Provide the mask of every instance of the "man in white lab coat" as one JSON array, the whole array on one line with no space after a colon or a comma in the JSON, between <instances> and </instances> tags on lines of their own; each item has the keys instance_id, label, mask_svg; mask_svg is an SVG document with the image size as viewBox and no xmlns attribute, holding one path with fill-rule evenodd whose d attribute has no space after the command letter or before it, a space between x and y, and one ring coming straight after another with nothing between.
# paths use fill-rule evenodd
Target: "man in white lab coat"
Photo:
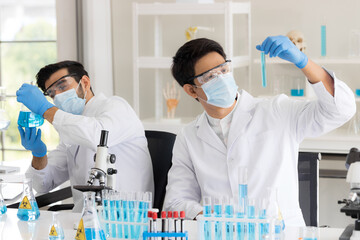
<instances>
[{"instance_id":1,"label":"man in white lab coat","mask_svg":"<svg viewBox=\"0 0 360 240\"><path fill-rule=\"evenodd\" d=\"M258 199L265 197L268 188L277 188L279 205L286 225L305 225L298 200L298 175L297 168L299 144L306 137L315 137L341 126L353 116L356 110L355 100L351 90L331 72L325 70L310 60L285 36L267 37L267 39L256 49L274 57L279 57L295 64L308 79L317 96L317 100L311 101L289 99L285 94L268 99L255 98L243 90L239 91L232 74L230 61L226 60L226 56L222 48L217 42L205 38L189 41L180 48L173 59L172 74L187 94L198 101L205 110L197 119L182 129L178 135L173 150L172 166L168 174L167 191L164 206L166 210L180 211L185 209L187 218L193 219L202 212L201 200L203 196L228 196L234 198L238 195L238 167L248 167L248 190L249 198Z\"/></svg>"},{"instance_id":2,"label":"man in white lab coat","mask_svg":"<svg viewBox=\"0 0 360 240\"><path fill-rule=\"evenodd\" d=\"M33 112L42 116L56 128L60 138L60 143L56 149L47 154L46 144L42 142L40 128L36 133L36 128L23 128L19 126L22 144L27 150L31 150L33 155L32 163L25 175L33 180L34 189L39 193L45 193L70 179L71 185L87 185L90 169L95 166L94 155L100 140L101 129L109 131L107 144L109 153L116 154L116 167L117 171L116 178L117 190L128 191L153 191L153 174L151 161L147 146L147 142L142 124L129 104L122 98L116 96L108 97L101 93L94 96L88 74L80 63L72 61L65 61L48 65L40 69L36 77L38 86L43 90L44 94L35 85L23 84L17 92L17 100L25 105ZM80 191L72 189L75 208L72 210L78 212L82 210L83 197ZM46 99L44 95L50 96L54 102L55 106Z\"/></svg>"}]
</instances>

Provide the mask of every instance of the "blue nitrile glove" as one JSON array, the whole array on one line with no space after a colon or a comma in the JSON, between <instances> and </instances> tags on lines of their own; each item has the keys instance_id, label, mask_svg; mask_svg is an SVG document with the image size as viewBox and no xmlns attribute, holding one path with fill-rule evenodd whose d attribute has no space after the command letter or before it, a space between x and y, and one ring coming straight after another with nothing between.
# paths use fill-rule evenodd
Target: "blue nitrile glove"
<instances>
[{"instance_id":1,"label":"blue nitrile glove","mask_svg":"<svg viewBox=\"0 0 360 240\"><path fill-rule=\"evenodd\" d=\"M283 59L291 62L295 64L298 68L302 69L303 68L307 65L308 61L308 60L307 56L303 53L292 43L288 37L279 35L281 36L271 36L266 38L261 45L257 45L256 48L257 50L264 51L265 55L269 53L270 57L277 57L277 56Z\"/></svg>"},{"instance_id":2,"label":"blue nitrile glove","mask_svg":"<svg viewBox=\"0 0 360 240\"><path fill-rule=\"evenodd\" d=\"M47 148L43 141L41 139L41 129L38 129L37 133L35 127L30 127L32 128L25 127L25 132L21 126L17 126L20 134L21 139L21 143L26 150L28 150L32 151L32 155L36 157L42 157L46 155L47 153Z\"/></svg>"},{"instance_id":3,"label":"blue nitrile glove","mask_svg":"<svg viewBox=\"0 0 360 240\"><path fill-rule=\"evenodd\" d=\"M28 84L24 83L17 91L16 93L17 97L17 101L23 103L27 108L33 112L42 116L45 112L48 109L54 106L54 105L49 102L40 90L39 88L33 85Z\"/></svg>"}]
</instances>

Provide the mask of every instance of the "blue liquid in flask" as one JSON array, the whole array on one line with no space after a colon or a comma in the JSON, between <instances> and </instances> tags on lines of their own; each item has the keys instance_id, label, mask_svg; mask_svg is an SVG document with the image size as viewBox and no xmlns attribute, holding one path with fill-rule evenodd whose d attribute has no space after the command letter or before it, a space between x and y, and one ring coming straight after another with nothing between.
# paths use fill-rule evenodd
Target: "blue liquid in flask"
<instances>
[{"instance_id":1,"label":"blue liquid in flask","mask_svg":"<svg viewBox=\"0 0 360 240\"><path fill-rule=\"evenodd\" d=\"M6 205L2 205L0 208L0 215L4 214L7 212L7 208Z\"/></svg>"},{"instance_id":2,"label":"blue liquid in flask","mask_svg":"<svg viewBox=\"0 0 360 240\"><path fill-rule=\"evenodd\" d=\"M32 221L38 219L40 215L39 209L36 201L30 201L31 209L20 208L20 205L17 214L18 218L23 221Z\"/></svg>"},{"instance_id":3,"label":"blue liquid in flask","mask_svg":"<svg viewBox=\"0 0 360 240\"><path fill-rule=\"evenodd\" d=\"M40 115L29 111L20 111L18 119L18 125L20 125L22 127L37 127L41 126L44 122L44 118Z\"/></svg>"}]
</instances>

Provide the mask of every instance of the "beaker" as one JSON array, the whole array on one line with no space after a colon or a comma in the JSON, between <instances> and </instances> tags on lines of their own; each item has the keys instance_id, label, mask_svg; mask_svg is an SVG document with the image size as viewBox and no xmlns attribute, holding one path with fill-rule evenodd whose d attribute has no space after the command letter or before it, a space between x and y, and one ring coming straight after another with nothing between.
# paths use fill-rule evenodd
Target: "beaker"
<instances>
[{"instance_id":1,"label":"beaker","mask_svg":"<svg viewBox=\"0 0 360 240\"><path fill-rule=\"evenodd\" d=\"M0 130L7 130L10 124L10 120L9 116L6 111L5 109L6 93L6 88L4 87L0 87Z\"/></svg>"},{"instance_id":2,"label":"beaker","mask_svg":"<svg viewBox=\"0 0 360 240\"><path fill-rule=\"evenodd\" d=\"M49 240L60 240L64 239L64 232L62 227L60 223L57 218L57 213L53 213L52 223L51 224L49 230Z\"/></svg>"},{"instance_id":3,"label":"beaker","mask_svg":"<svg viewBox=\"0 0 360 240\"><path fill-rule=\"evenodd\" d=\"M2 185L3 185L0 181L0 216L6 213L7 212L7 208L4 202L4 199L2 193Z\"/></svg>"},{"instance_id":4,"label":"beaker","mask_svg":"<svg viewBox=\"0 0 360 240\"><path fill-rule=\"evenodd\" d=\"M97 211L95 205L95 193L93 192L85 192L83 193L84 199L84 205L82 213L82 216L80 220L75 238L77 240L83 239L90 240L106 240L106 238L103 229L101 228L97 213Z\"/></svg>"},{"instance_id":5,"label":"beaker","mask_svg":"<svg viewBox=\"0 0 360 240\"><path fill-rule=\"evenodd\" d=\"M292 77L291 80L290 95L292 96L299 97L304 96L304 92L305 82L303 77Z\"/></svg>"},{"instance_id":6,"label":"beaker","mask_svg":"<svg viewBox=\"0 0 360 240\"><path fill-rule=\"evenodd\" d=\"M28 178L26 178L25 180L24 178L23 189L23 194L21 203L19 205L17 215L20 220L25 221L32 221L38 219L40 215L40 212L35 198L32 189L32 180Z\"/></svg>"},{"instance_id":7,"label":"beaker","mask_svg":"<svg viewBox=\"0 0 360 240\"><path fill-rule=\"evenodd\" d=\"M19 114L18 121L18 125L20 125L22 127L40 127L44 122L44 118L40 115L32 112L23 104L22 103L21 108Z\"/></svg>"}]
</instances>

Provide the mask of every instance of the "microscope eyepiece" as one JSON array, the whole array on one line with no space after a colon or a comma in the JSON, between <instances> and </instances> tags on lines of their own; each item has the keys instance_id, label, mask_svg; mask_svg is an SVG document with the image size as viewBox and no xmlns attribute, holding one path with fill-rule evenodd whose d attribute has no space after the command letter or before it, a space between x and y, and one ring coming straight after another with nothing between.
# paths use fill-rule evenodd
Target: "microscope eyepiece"
<instances>
[{"instance_id":1,"label":"microscope eyepiece","mask_svg":"<svg viewBox=\"0 0 360 240\"><path fill-rule=\"evenodd\" d=\"M105 130L102 130L101 133L100 142L98 146L101 146L106 147L107 145L108 135L109 131Z\"/></svg>"}]
</instances>

